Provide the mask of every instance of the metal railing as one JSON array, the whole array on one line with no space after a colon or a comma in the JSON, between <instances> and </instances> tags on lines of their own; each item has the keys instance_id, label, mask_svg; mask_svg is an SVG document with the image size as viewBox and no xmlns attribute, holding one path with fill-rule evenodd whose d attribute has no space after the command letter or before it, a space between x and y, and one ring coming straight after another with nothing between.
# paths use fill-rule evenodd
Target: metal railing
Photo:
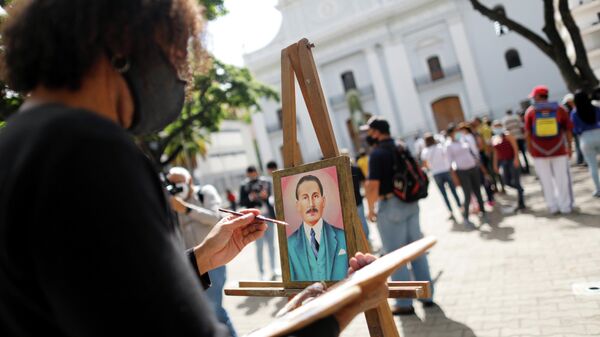
<instances>
[{"instance_id":1,"label":"metal railing","mask_svg":"<svg viewBox=\"0 0 600 337\"><path fill-rule=\"evenodd\" d=\"M346 95L344 94L340 94L329 98L329 102L332 107L344 104L346 104ZM374 89L372 85L368 85L368 86L361 87L357 89L361 98L364 98L369 97L374 95Z\"/></svg>"},{"instance_id":2,"label":"metal railing","mask_svg":"<svg viewBox=\"0 0 600 337\"><path fill-rule=\"evenodd\" d=\"M431 78L431 74L422 75L414 78L414 81L417 88L421 88L435 82L443 82L444 80L453 79L461 75L461 71L460 66L457 64L452 66L443 68L443 72L444 76L440 78L434 80Z\"/></svg>"}]
</instances>

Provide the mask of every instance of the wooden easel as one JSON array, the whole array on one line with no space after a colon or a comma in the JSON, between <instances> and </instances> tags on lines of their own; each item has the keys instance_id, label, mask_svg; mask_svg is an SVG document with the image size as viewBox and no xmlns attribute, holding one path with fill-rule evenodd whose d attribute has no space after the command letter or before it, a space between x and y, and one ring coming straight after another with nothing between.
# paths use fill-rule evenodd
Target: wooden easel
<instances>
[{"instance_id":1,"label":"wooden easel","mask_svg":"<svg viewBox=\"0 0 600 337\"><path fill-rule=\"evenodd\" d=\"M297 142L295 88L295 79L297 79L313 125L324 159L338 157L339 153L317 71L311 50L314 46L305 38L282 50L281 59L281 65L283 125L283 152L284 168L291 168L301 164L300 150ZM284 287L282 282L256 282L239 282L239 288L225 288L225 295L238 296L291 297L303 290ZM365 312L368 327L371 337L399 337L398 330L387 302L383 302L375 309ZM389 290L389 298L428 298L432 295L429 282L388 282ZM369 252L368 243L360 225L350 226L356 241L358 251Z\"/></svg>"}]
</instances>

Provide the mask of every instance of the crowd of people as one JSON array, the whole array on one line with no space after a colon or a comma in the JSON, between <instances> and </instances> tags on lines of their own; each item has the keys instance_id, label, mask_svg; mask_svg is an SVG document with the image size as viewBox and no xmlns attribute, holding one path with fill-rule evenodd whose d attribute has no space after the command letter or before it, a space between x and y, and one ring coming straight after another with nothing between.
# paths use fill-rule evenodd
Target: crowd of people
<instances>
[{"instance_id":1,"label":"crowd of people","mask_svg":"<svg viewBox=\"0 0 600 337\"><path fill-rule=\"evenodd\" d=\"M570 159L574 143L578 152L576 164L588 166L595 187L594 196L599 197L597 157L599 153L600 114L598 106L593 104L590 93L579 91L565 96L560 104L549 100L549 89L541 84L530 92L531 105L521 114L515 114L509 109L503 119L490 120L486 117L449 125L447 129L433 135L427 132L424 136L425 148L420 151L415 147L414 155L421 159L424 167L430 170L453 220L454 214L447 190L453 194L456 207L462 210L464 225L470 227L469 214L478 211L483 221L487 221L486 208L493 209L495 193L505 193L505 186L513 188L517 195L517 203L513 210L518 211L526 209L525 192L521 183L521 175L531 173L530 159L532 159L536 177L540 181L548 211L552 214L569 214L573 209L574 200L570 175ZM460 201L456 192L457 186L461 186L463 197ZM482 187L488 202L483 203ZM477 204L473 206L471 194L476 198Z\"/></svg>"},{"instance_id":2,"label":"crowd of people","mask_svg":"<svg viewBox=\"0 0 600 337\"><path fill-rule=\"evenodd\" d=\"M548 212L552 214L569 214L573 209L573 196L569 170L569 159L574 138L590 171L596 190L593 195L599 197L597 156L600 152L600 108L592 104L590 96L582 91L565 97L562 105L549 100L549 89L544 86L537 86L530 92L531 105L526 111L517 114L509 109L502 119L491 120L486 117L476 117L469 121L453 124L437 133L426 133L415 141L412 155L429 174L440 192L448 211L448 218L470 230L489 222L488 215L496 206L496 194L515 194L515 203L512 207L504 208L502 212L520 212L526 210L526 194L520 177L534 172L541 185ZM361 150L352 161L351 168L357 209L364 233L372 247L373 234L369 227L369 221L377 226L382 245L379 253L390 252L422 237L419 219L419 203L404 201L393 194L394 150L405 145L391 136L389 123L383 118L375 116L363 128L367 133L365 150ZM240 189L241 206L260 207L247 200L258 200L268 206L273 182L258 175L255 167L248 167L249 176ZM423 256L410 263L411 268L402 268L392 275L392 280L431 280L427 257ZM392 312L401 316L415 313L412 300L398 299L392 305ZM433 298L422 300L424 308L434 305ZM261 189L250 187L264 180L265 187ZM270 174L276 164L272 162L267 165ZM272 205L264 211L274 215ZM262 258L259 258L259 269L262 276ZM472 216L478 216L479 222L472 221ZM262 244L257 244L257 252L262 250ZM340 153L349 156L349 152L344 149Z\"/></svg>"}]
</instances>

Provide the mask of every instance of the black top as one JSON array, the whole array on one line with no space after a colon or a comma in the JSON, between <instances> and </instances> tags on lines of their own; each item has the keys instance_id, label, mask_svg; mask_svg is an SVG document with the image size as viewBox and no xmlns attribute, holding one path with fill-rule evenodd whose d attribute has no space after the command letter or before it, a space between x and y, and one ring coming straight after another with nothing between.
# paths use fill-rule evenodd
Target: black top
<instances>
[{"instance_id":1,"label":"black top","mask_svg":"<svg viewBox=\"0 0 600 337\"><path fill-rule=\"evenodd\" d=\"M363 198L360 192L360 186L361 182L364 182L365 178L363 173L361 169L354 165L351 165L351 171L353 183L355 200L356 201L356 205L358 206L362 205L362 200Z\"/></svg>"},{"instance_id":2,"label":"black top","mask_svg":"<svg viewBox=\"0 0 600 337\"><path fill-rule=\"evenodd\" d=\"M263 203L268 203L267 201L263 200L258 196L261 191L266 191L267 195L271 196L271 184L268 180L263 177L259 177L256 179L246 179L241 183L239 197L240 195L240 205L247 208L261 208L263 205ZM256 195L255 199L250 200L249 195L254 192Z\"/></svg>"},{"instance_id":3,"label":"black top","mask_svg":"<svg viewBox=\"0 0 600 337\"><path fill-rule=\"evenodd\" d=\"M267 197L271 196L272 192L272 184L270 180L264 177L260 176L255 179L251 179L247 178L241 183L239 197L240 195L240 206L248 208L255 208L260 209L264 206L266 206L270 217L275 217L275 213L273 205L269 203L268 199L263 200L259 195L262 190L266 191ZM256 194L253 200L250 200L250 194L252 193Z\"/></svg>"},{"instance_id":4,"label":"black top","mask_svg":"<svg viewBox=\"0 0 600 337\"><path fill-rule=\"evenodd\" d=\"M369 180L379 180L380 184L379 189L379 195L383 196L393 192L393 176L394 172L393 169L394 155L393 151L395 144L393 139L386 139L388 140L381 141L372 151L369 157Z\"/></svg>"},{"instance_id":5,"label":"black top","mask_svg":"<svg viewBox=\"0 0 600 337\"><path fill-rule=\"evenodd\" d=\"M53 335L59 336L164 335L225 336L228 330L218 323L190 262L187 258L171 218L161 185L150 163L140 152L125 131L114 123L90 112L53 105L39 107L17 114L0 133L0 336ZM336 335L339 329L333 317L318 322L329 335Z\"/></svg>"}]
</instances>

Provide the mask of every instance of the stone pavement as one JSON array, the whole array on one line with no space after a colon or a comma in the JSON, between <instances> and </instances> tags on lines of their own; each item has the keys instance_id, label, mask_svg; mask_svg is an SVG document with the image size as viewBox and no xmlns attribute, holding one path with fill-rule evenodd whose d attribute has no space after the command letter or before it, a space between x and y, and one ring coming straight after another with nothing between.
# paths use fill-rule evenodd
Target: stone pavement
<instances>
[{"instance_id":1,"label":"stone pavement","mask_svg":"<svg viewBox=\"0 0 600 337\"><path fill-rule=\"evenodd\" d=\"M600 336L600 295L575 295L572 288L574 283L595 282L600 286L600 200L592 197L593 185L586 169L573 166L572 171L577 211L567 216L552 216L546 212L540 186L533 176L523 176L523 180L529 210L523 213L502 215L503 209L516 203L516 193L509 189L507 196L501 196L490 217L490 222L473 231L468 231L446 219L448 214L435 184L431 184L429 197L421 202L421 223L424 234L436 236L439 243L429 252L429 261L435 284L435 300L439 307L424 309L418 304L414 305L418 314L411 317L395 317L401 336L464 336ZM224 303L240 336L271 321L276 312L285 304L285 299L273 298L226 297ZM232 284L237 280L256 280L258 276L254 246L250 246L230 264L228 277ZM369 336L362 314L345 330L342 336ZM376 226L371 226L372 232L376 233Z\"/></svg>"}]
</instances>

